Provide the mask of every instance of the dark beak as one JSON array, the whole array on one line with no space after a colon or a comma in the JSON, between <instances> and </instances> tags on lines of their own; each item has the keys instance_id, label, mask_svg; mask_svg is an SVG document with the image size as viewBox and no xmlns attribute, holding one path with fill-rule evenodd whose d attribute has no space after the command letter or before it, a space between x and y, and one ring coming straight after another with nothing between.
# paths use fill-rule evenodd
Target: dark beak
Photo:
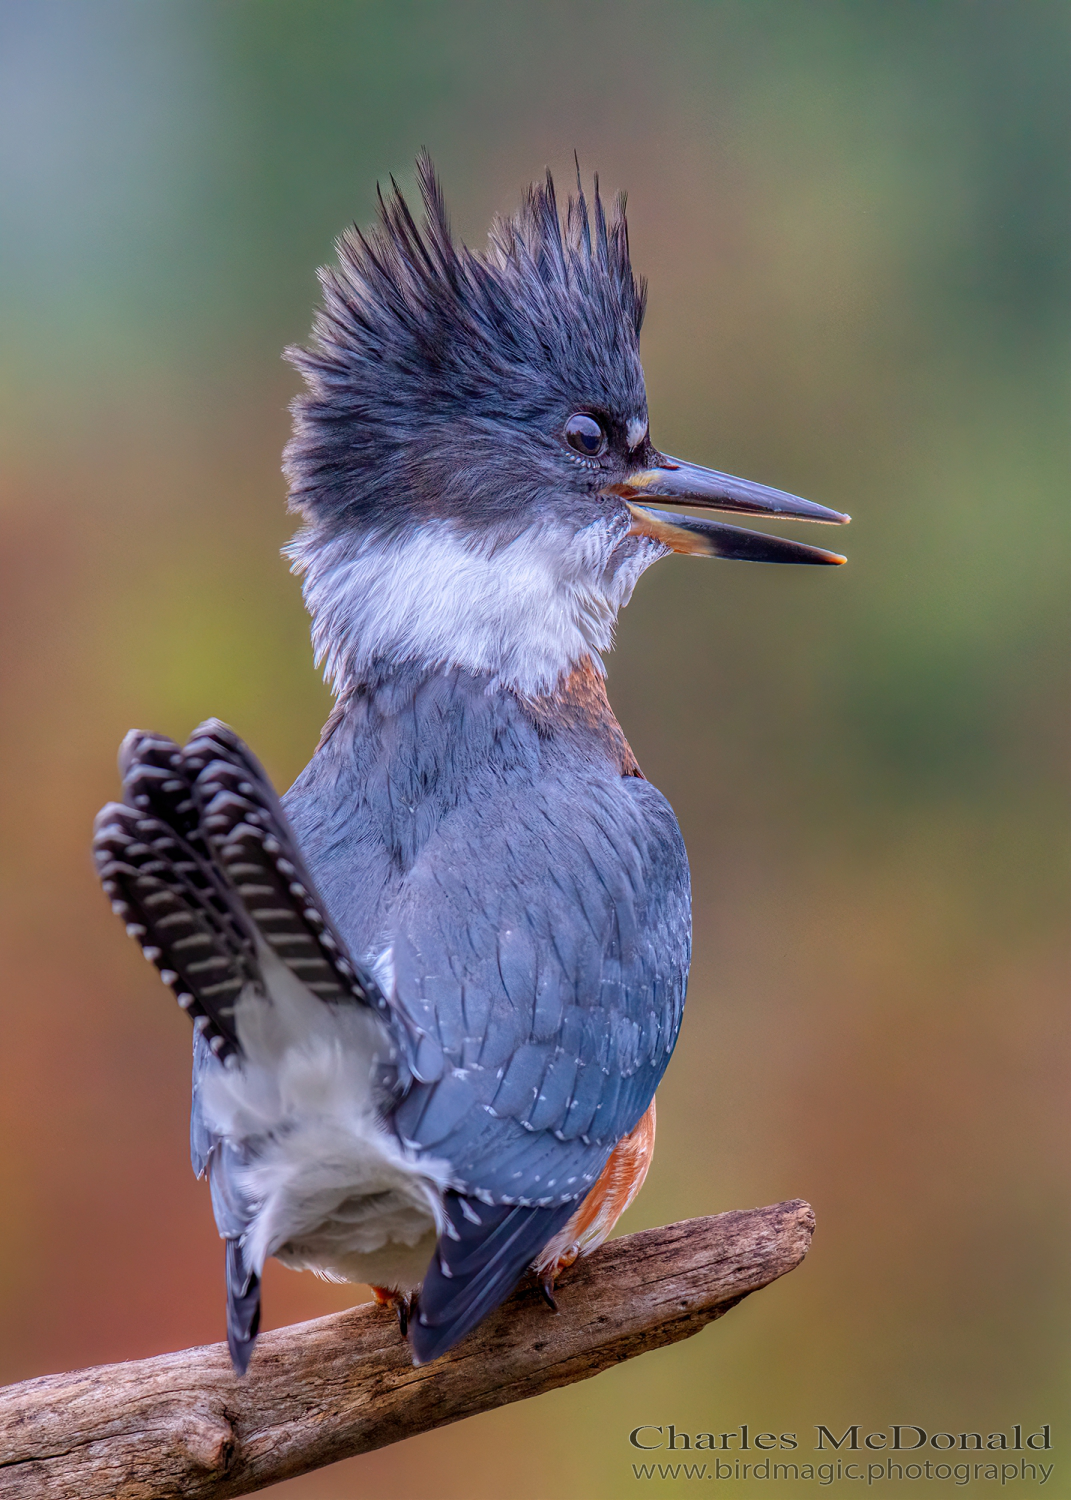
<instances>
[{"instance_id":1,"label":"dark beak","mask_svg":"<svg viewBox=\"0 0 1071 1500\"><path fill-rule=\"evenodd\" d=\"M846 560L840 554L720 523L650 509L633 502L659 498L674 504L718 511L845 525L851 517L782 491L667 457L660 457L656 465L633 473L624 481L608 486L604 492L626 500L634 517L633 533L651 536L679 552L745 560L784 563L839 564Z\"/></svg>"}]
</instances>

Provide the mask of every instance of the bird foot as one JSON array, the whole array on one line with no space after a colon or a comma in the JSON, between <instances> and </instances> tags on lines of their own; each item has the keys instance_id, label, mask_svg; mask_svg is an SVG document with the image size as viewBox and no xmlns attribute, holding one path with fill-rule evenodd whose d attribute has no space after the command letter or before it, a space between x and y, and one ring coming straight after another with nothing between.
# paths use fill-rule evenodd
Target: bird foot
<instances>
[{"instance_id":1,"label":"bird foot","mask_svg":"<svg viewBox=\"0 0 1071 1500\"><path fill-rule=\"evenodd\" d=\"M554 1293L558 1276L577 1260L580 1250L579 1242L571 1242L556 1252L552 1249L550 1254L531 1264L530 1270L542 1297L549 1308L556 1313L560 1310Z\"/></svg>"},{"instance_id":2,"label":"bird foot","mask_svg":"<svg viewBox=\"0 0 1071 1500\"><path fill-rule=\"evenodd\" d=\"M372 1286L372 1290L377 1305L393 1308L397 1317L401 1338L406 1339L410 1320L415 1314L417 1306L417 1292L405 1293L394 1289Z\"/></svg>"}]
</instances>

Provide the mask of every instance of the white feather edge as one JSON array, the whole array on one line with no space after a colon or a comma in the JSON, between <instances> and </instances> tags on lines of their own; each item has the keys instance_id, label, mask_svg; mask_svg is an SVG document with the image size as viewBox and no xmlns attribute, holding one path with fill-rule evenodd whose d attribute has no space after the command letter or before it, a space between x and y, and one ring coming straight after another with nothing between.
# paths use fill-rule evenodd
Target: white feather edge
<instances>
[{"instance_id":1,"label":"white feather edge","mask_svg":"<svg viewBox=\"0 0 1071 1500\"><path fill-rule=\"evenodd\" d=\"M452 1179L449 1164L406 1148L384 1122L374 1083L377 1064L389 1054L390 1044L384 1025L374 1013L357 1006L324 1005L262 941L258 954L266 995L247 987L237 1002L235 1019L242 1055L208 1071L201 1092L205 1122L213 1132L248 1152L251 1162L236 1172L237 1185L254 1211L242 1244L246 1263L259 1274L272 1254L292 1267L313 1269L328 1279L367 1282L408 1290L419 1283L445 1221L441 1195Z\"/></svg>"}]
</instances>

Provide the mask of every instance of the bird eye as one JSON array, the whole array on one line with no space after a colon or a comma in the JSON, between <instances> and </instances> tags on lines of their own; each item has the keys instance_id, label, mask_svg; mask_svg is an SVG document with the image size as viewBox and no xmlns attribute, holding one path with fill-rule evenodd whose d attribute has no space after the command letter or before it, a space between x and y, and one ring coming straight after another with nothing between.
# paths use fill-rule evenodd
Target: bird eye
<instances>
[{"instance_id":1,"label":"bird eye","mask_svg":"<svg viewBox=\"0 0 1071 1500\"><path fill-rule=\"evenodd\" d=\"M563 431L566 442L577 452L586 457L597 457L605 451L607 439L602 427L593 417L584 413L577 413L568 418Z\"/></svg>"}]
</instances>

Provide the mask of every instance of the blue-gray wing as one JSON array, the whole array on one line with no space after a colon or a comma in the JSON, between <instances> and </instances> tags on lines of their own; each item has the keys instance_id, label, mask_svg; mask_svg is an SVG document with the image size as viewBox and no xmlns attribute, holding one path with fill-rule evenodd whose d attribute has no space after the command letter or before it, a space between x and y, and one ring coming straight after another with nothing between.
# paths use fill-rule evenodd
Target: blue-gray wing
<instances>
[{"instance_id":1,"label":"blue-gray wing","mask_svg":"<svg viewBox=\"0 0 1071 1500\"><path fill-rule=\"evenodd\" d=\"M501 784L492 797L447 818L411 871L395 911L393 953L396 997L421 1035L416 1082L395 1112L395 1124L405 1140L450 1162L459 1190L486 1204L556 1208L584 1197L617 1141L638 1123L651 1101L679 1033L690 954L690 903L687 859L675 817L662 795L642 778L592 775L539 778L514 790Z\"/></svg>"}]
</instances>

